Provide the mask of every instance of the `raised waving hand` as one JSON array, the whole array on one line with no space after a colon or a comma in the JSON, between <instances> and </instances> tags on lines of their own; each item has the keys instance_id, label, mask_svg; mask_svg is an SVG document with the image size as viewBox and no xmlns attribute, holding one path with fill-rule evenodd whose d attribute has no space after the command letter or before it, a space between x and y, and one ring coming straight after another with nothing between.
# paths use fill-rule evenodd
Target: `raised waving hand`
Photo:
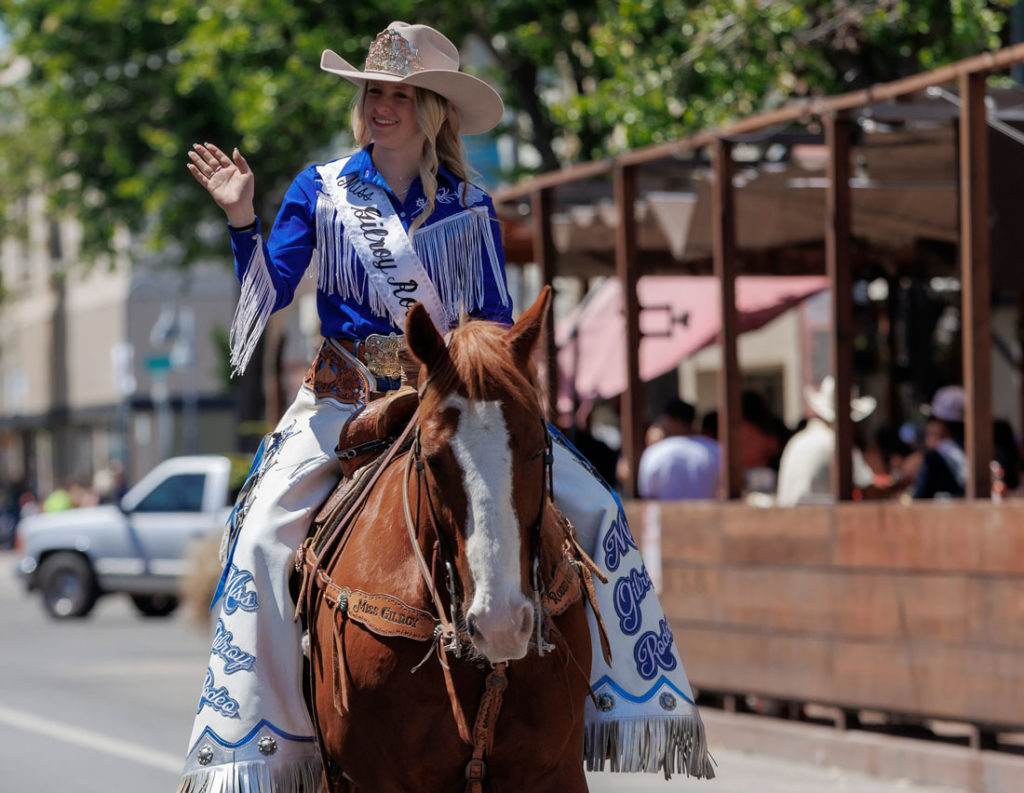
<instances>
[{"instance_id":1,"label":"raised waving hand","mask_svg":"<svg viewBox=\"0 0 1024 793\"><path fill-rule=\"evenodd\" d=\"M206 189L217 204L227 215L229 224L236 227L245 227L255 220L254 203L254 175L242 154L235 148L230 157L215 145L208 143L194 144L188 155L191 161L187 167L197 181Z\"/></svg>"}]
</instances>

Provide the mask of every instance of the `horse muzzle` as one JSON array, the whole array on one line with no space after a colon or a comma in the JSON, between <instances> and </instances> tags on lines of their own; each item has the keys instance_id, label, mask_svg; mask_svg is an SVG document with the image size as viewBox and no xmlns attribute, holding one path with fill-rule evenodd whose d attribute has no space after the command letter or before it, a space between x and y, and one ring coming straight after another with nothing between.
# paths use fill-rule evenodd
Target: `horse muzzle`
<instances>
[{"instance_id":1,"label":"horse muzzle","mask_svg":"<svg viewBox=\"0 0 1024 793\"><path fill-rule=\"evenodd\" d=\"M498 607L480 607L475 603L470 608L466 616L466 628L475 648L491 662L496 663L519 659L525 656L528 650L534 627L534 606L521 596L511 603Z\"/></svg>"}]
</instances>

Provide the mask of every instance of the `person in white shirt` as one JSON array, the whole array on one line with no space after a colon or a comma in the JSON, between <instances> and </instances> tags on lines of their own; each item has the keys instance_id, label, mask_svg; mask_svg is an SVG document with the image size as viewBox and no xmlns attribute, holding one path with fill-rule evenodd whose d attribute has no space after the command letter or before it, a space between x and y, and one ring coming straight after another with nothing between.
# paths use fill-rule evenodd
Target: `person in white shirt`
<instances>
[{"instance_id":1,"label":"person in white shirt","mask_svg":"<svg viewBox=\"0 0 1024 793\"><path fill-rule=\"evenodd\" d=\"M807 385L804 390L805 401L814 414L803 429L793 435L783 450L779 467L776 496L778 506L791 506L798 503L827 502L833 500L831 476L835 445L835 432L833 426L835 420L834 379L828 375L817 389ZM852 451L853 483L856 488L865 488L874 484L874 473L856 446ZM876 400L868 395L851 398L851 419L858 423L872 413L876 406Z\"/></svg>"}]
</instances>

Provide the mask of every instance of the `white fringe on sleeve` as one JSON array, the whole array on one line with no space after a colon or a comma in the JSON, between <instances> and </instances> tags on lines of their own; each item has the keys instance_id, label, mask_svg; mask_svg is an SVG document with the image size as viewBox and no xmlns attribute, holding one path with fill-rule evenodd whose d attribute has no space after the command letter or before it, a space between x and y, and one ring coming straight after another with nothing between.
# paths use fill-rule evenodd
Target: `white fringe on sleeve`
<instances>
[{"instance_id":1,"label":"white fringe on sleeve","mask_svg":"<svg viewBox=\"0 0 1024 793\"><path fill-rule=\"evenodd\" d=\"M254 235L256 245L248 264L241 286L241 293L229 333L230 359L233 376L239 376L243 374L261 337L276 302L277 294L266 265L263 249L262 239L258 233Z\"/></svg>"}]
</instances>

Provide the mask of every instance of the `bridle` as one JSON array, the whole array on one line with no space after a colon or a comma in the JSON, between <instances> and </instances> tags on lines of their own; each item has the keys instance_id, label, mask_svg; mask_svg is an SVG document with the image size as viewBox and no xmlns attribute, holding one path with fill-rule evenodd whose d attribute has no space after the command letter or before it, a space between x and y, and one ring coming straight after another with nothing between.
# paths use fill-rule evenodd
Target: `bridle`
<instances>
[{"instance_id":1,"label":"bridle","mask_svg":"<svg viewBox=\"0 0 1024 793\"><path fill-rule=\"evenodd\" d=\"M455 569L451 544L444 530L431 494L422 453L420 428L417 424L403 477L403 506L410 542L434 605L439 624L435 637L438 655L460 737L474 748L465 769L468 793L482 793L482 785L487 773L486 758L492 749L495 726L507 683L505 662L496 663L486 677L486 682L472 730L470 730L453 683L450 669L442 654L449 652L461 659L465 645L472 643L471 627L461 610L465 588ZM530 462L542 456L541 491L536 515L528 530L529 536L537 655L543 655L554 646L548 644L545 633L548 622L541 602L540 561L541 535L544 513L553 490L553 451L551 434L546 423L541 419L544 436L543 446L527 458ZM419 543L421 500L425 498L430 524L435 536L435 560L444 566L449 600L449 610L447 616L430 566L427 562ZM417 481L416 508L412 510L409 497L409 483L414 473ZM457 629L459 625L466 625L465 635ZM431 656L429 651L420 665Z\"/></svg>"},{"instance_id":2,"label":"bridle","mask_svg":"<svg viewBox=\"0 0 1024 793\"><path fill-rule=\"evenodd\" d=\"M417 425L409 454L403 479L403 507L412 548L434 603L445 641L444 648L460 659L465 646L472 641L472 627L465 618L463 607L465 588L455 569L455 558L449 537L438 514L427 478L420 440L420 429ZM526 459L530 463L542 456L541 491L535 516L527 530L529 537L531 582L537 653L542 656L552 648L546 637L546 623L541 602L540 557L543 519L545 510L553 493L553 442L547 423L541 418L544 444ZM421 500L424 496L430 523L436 542L435 560L444 568L450 609L446 613L437 588L433 571L424 556L418 540L420 532L418 517L421 513ZM414 473L417 485L415 510L410 503L409 482ZM458 629L459 625L466 625L465 632Z\"/></svg>"}]
</instances>

